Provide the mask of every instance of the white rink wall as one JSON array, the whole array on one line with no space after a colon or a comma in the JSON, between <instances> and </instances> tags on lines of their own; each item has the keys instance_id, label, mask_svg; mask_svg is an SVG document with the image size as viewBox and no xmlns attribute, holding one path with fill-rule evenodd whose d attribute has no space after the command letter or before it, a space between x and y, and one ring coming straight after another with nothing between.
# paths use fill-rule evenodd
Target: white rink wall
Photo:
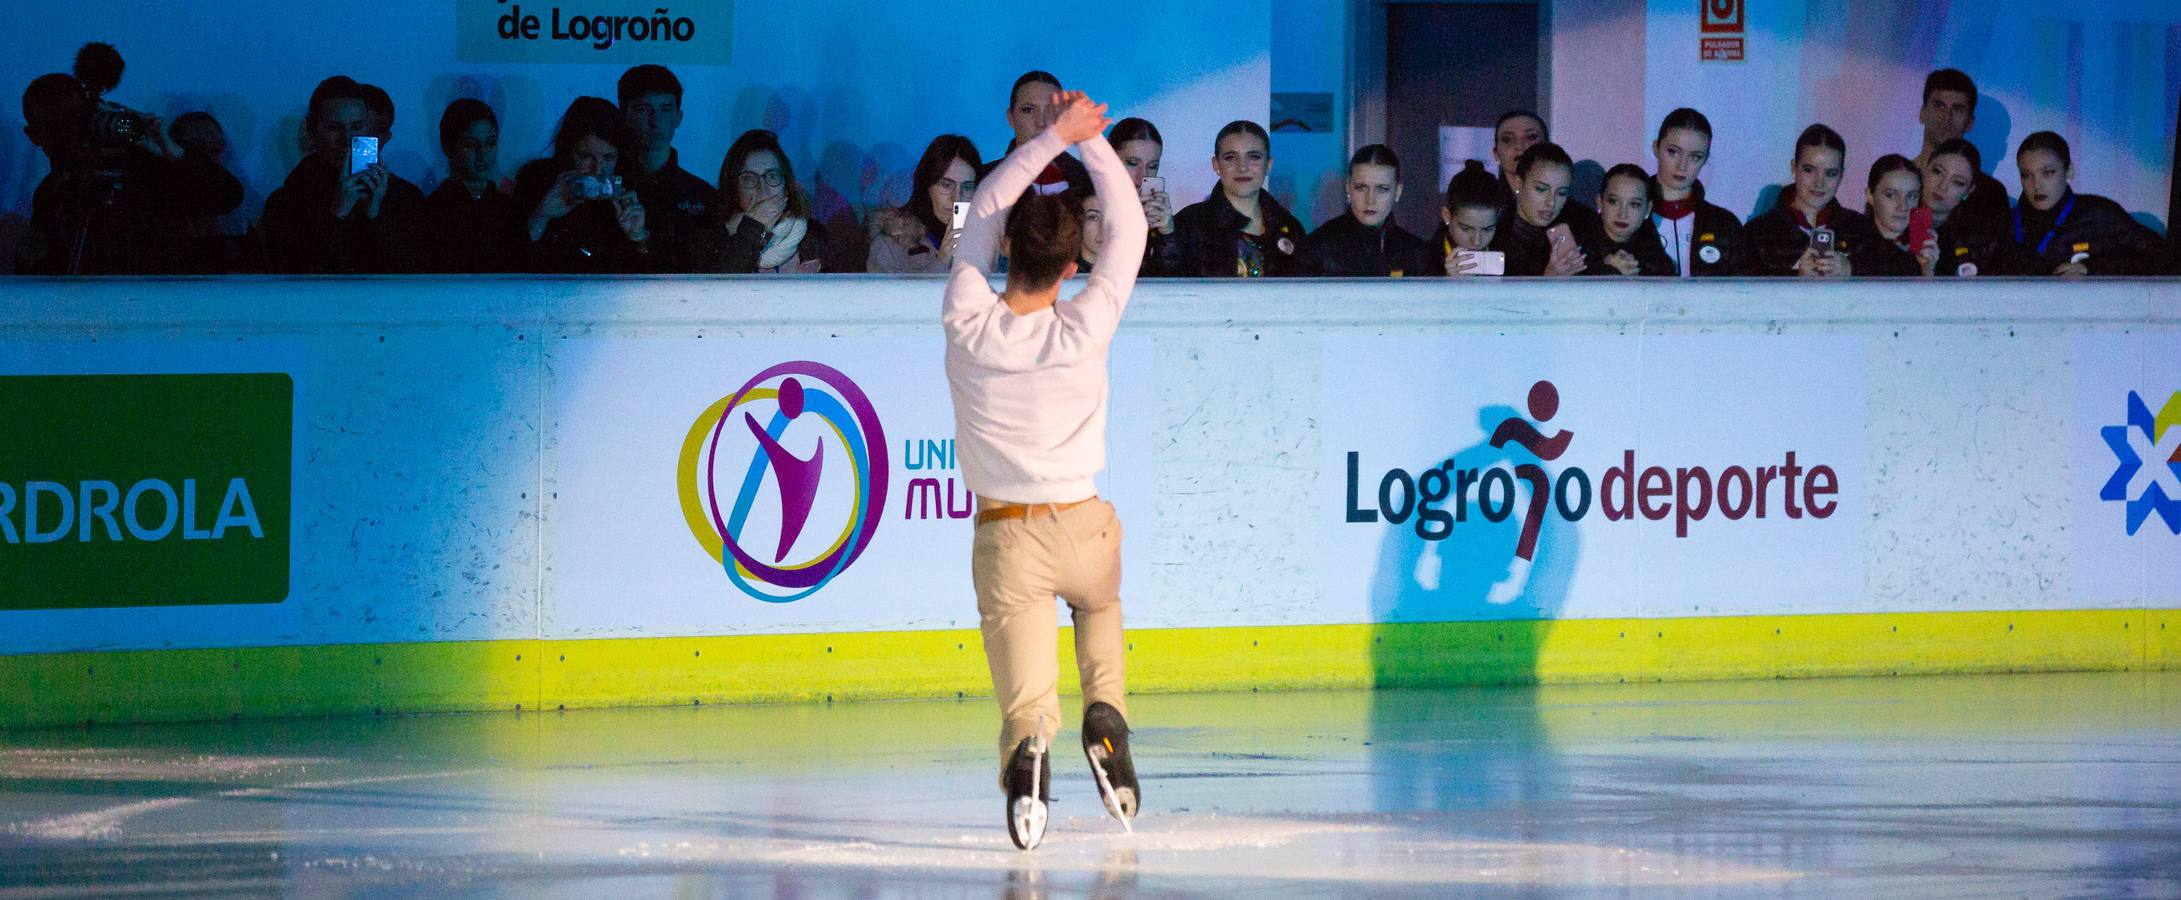
<instances>
[{"instance_id":1,"label":"white rink wall","mask_svg":"<svg viewBox=\"0 0 2181 900\"><path fill-rule=\"evenodd\" d=\"M1468 619L2172 607L2181 603L2181 543L2156 513L2127 535L2122 503L2098 499L2117 462L2100 429L2123 425L2130 390L2155 414L2181 387L2181 285L2160 281L1711 282L1578 280L1481 283L1301 281L1141 283L1117 342L1108 490L1126 525L1131 628ZM787 280L462 278L13 281L0 310L0 375L287 371L296 382L291 595L282 604L0 611L0 653L313 644L971 628L967 522L906 521L907 440L948 437L936 280L842 276ZM782 359L829 360L869 391L886 423L895 477L869 551L813 596L767 604L735 590L674 508L675 449L694 412ZM1597 486L1625 448L1665 468L1757 463L1799 446L1837 471L1830 519L1702 519L1676 538L1674 520L1545 517L1534 560L1448 549L1510 538L1526 512L1443 543L1412 540L1404 527L1346 522L1345 452L1360 454L1360 502L1370 506L1388 468L1428 469L1442 450L1482 443L1479 403L1524 409L1523 386L1556 382L1564 406L1541 430L1575 433L1560 470L1581 466ZM1479 602L1450 600L1451 585L1483 567Z\"/></svg>"}]
</instances>

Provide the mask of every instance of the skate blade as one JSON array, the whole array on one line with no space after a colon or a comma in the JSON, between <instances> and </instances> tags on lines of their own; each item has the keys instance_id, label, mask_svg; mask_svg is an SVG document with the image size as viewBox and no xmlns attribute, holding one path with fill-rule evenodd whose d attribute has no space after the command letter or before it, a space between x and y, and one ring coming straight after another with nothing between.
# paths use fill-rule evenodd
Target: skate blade
<instances>
[{"instance_id":1,"label":"skate blade","mask_svg":"<svg viewBox=\"0 0 2181 900\"><path fill-rule=\"evenodd\" d=\"M1020 849L1026 851L1033 849L1041 844L1047 829L1049 814L1047 805L1030 796L1014 799L1010 813L1010 836Z\"/></svg>"},{"instance_id":2,"label":"skate blade","mask_svg":"<svg viewBox=\"0 0 2181 900\"><path fill-rule=\"evenodd\" d=\"M1127 788L1116 788L1110 783L1104 767L1108 756L1102 747L1094 746L1086 750L1102 802L1109 814L1122 823L1125 832L1133 834L1132 819L1136 810L1134 790Z\"/></svg>"}]
</instances>

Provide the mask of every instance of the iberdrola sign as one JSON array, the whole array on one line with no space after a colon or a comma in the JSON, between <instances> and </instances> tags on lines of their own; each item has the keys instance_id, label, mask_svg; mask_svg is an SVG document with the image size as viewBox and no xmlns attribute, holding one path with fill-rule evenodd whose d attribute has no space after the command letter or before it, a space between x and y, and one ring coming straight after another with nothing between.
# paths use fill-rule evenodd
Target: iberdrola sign
<instances>
[{"instance_id":1,"label":"iberdrola sign","mask_svg":"<svg viewBox=\"0 0 2181 900\"><path fill-rule=\"evenodd\" d=\"M283 602L289 594L293 387L290 375L266 374L0 376L0 610Z\"/></svg>"}]
</instances>

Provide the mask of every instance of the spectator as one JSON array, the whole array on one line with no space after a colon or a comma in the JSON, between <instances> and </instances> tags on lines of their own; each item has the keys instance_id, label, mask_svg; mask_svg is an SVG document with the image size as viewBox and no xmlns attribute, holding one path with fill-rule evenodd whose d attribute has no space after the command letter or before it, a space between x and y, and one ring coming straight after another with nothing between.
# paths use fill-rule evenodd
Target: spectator
<instances>
[{"instance_id":1,"label":"spectator","mask_svg":"<svg viewBox=\"0 0 2181 900\"><path fill-rule=\"evenodd\" d=\"M1684 277L1745 274L1751 262L1740 219L1727 210L1706 201L1699 176L1710 156L1713 130L1707 118L1695 109L1679 108L1665 116L1652 148L1657 165L1655 184L1658 194L1654 202L1654 222L1663 247L1678 274Z\"/></svg>"},{"instance_id":2,"label":"spectator","mask_svg":"<svg viewBox=\"0 0 2181 900\"><path fill-rule=\"evenodd\" d=\"M1922 144L1913 164L1918 172L1926 170L1933 152L1939 145L1951 140L1964 139L1974 123L1979 94L1971 77L1958 69L1946 68L1930 72L1924 84L1919 119L1922 126ZM2009 213L2005 188L1994 178L1980 170L1975 173L1975 191L1971 192L1960 211L1972 216L2003 218Z\"/></svg>"},{"instance_id":3,"label":"spectator","mask_svg":"<svg viewBox=\"0 0 2181 900\"><path fill-rule=\"evenodd\" d=\"M1534 145L1550 140L1549 127L1539 115L1525 108L1503 113L1495 123L1493 152L1506 193L1507 205L1502 218L1511 218L1515 215L1514 198L1522 192L1516 168L1521 155ZM1598 225L1596 213L1578 201L1571 201L1562 208L1570 227L1580 230L1593 228Z\"/></svg>"},{"instance_id":4,"label":"spectator","mask_svg":"<svg viewBox=\"0 0 2181 900\"><path fill-rule=\"evenodd\" d=\"M1163 149L1163 138L1157 128L1146 119L1130 117L1117 122L1106 137L1117 152L1141 195L1145 214L1151 229L1140 275L1153 276L1174 274L1183 268L1179 254L1179 242L1174 239L1174 205L1160 172ZM1153 190L1146 190L1146 181L1157 177Z\"/></svg>"},{"instance_id":5,"label":"spectator","mask_svg":"<svg viewBox=\"0 0 2181 900\"><path fill-rule=\"evenodd\" d=\"M169 128L169 137L180 150L184 161L197 171L206 172L216 168L224 177L223 182L232 182L231 193L233 204L218 212L181 216L177 218L186 242L180 269L193 274L221 274L239 271L245 266L241 236L226 233L222 226L221 218L241 204L242 194L240 182L225 168L224 161L229 145L222 125L210 112L192 111L177 117Z\"/></svg>"},{"instance_id":6,"label":"spectator","mask_svg":"<svg viewBox=\"0 0 2181 900\"><path fill-rule=\"evenodd\" d=\"M310 98L304 127L311 150L267 200L262 221L273 271L297 273L407 273L421 271L425 264L420 221L423 193L376 162L353 172L350 157L353 139L391 125L391 109L375 118L365 88L346 76L333 76L319 83Z\"/></svg>"},{"instance_id":7,"label":"spectator","mask_svg":"<svg viewBox=\"0 0 2181 900\"><path fill-rule=\"evenodd\" d=\"M1059 79L1049 72L1034 70L1019 76L1011 90L1006 116L1014 137L1001 157L995 158L979 175L986 175L1017 147L1033 139L1052 123L1056 111L1051 98L1062 89ZM1081 160L1063 152L1035 178L1030 191L1043 195L1066 192L1079 199L1092 191L1089 175Z\"/></svg>"},{"instance_id":8,"label":"spectator","mask_svg":"<svg viewBox=\"0 0 2181 900\"><path fill-rule=\"evenodd\" d=\"M1212 164L1220 183L1205 200L1185 208L1175 217L1181 275L1196 277L1254 277L1291 275L1297 272L1296 255L1305 232L1301 224L1262 187L1272 168L1268 134L1254 122L1234 121L1218 131Z\"/></svg>"},{"instance_id":9,"label":"spectator","mask_svg":"<svg viewBox=\"0 0 2181 900\"><path fill-rule=\"evenodd\" d=\"M1799 136L1791 166L1792 185L1782 191L1773 209L1752 219L1744 231L1754 257L1753 274L1772 276L1844 277L1870 269L1877 236L1866 217L1838 205L1836 194L1845 170L1845 143L1836 131L1822 124L1813 124ZM1813 233L1822 227L1834 233L1834 250L1820 255L1813 246Z\"/></svg>"},{"instance_id":10,"label":"spectator","mask_svg":"<svg viewBox=\"0 0 2181 900\"><path fill-rule=\"evenodd\" d=\"M2013 242L2030 253L2028 274L2049 274L2065 276L2169 274L2170 268L2162 238L2132 218L2122 206L2102 196L2076 194L2071 187L2071 151L2066 141L2055 132L2041 131L2027 136L2018 148L2016 157L2024 193L2010 216Z\"/></svg>"},{"instance_id":11,"label":"spectator","mask_svg":"<svg viewBox=\"0 0 2181 900\"><path fill-rule=\"evenodd\" d=\"M1080 200L1082 223L1081 251L1077 264L1076 275L1085 276L1092 274L1100 256L1104 241L1104 199L1094 192Z\"/></svg>"},{"instance_id":12,"label":"spectator","mask_svg":"<svg viewBox=\"0 0 2181 900\"><path fill-rule=\"evenodd\" d=\"M1520 193L1519 177L1516 170L1520 157L1530 147L1549 139L1549 131L1544 121L1538 114L1525 109L1509 111L1502 114L1495 123L1493 153L1502 180L1510 197Z\"/></svg>"},{"instance_id":13,"label":"spectator","mask_svg":"<svg viewBox=\"0 0 2181 900\"><path fill-rule=\"evenodd\" d=\"M654 237L647 229L646 210L637 196L616 176L622 147L628 144L626 119L612 102L596 97L578 97L568 106L555 130L552 156L525 164L517 173L514 201L518 210L528 211L522 238L527 244L531 271L555 273L635 273L655 271Z\"/></svg>"},{"instance_id":14,"label":"spectator","mask_svg":"<svg viewBox=\"0 0 2181 900\"><path fill-rule=\"evenodd\" d=\"M46 155L51 171L34 189L29 225L17 248L15 272L27 274L128 274L169 273L187 269L186 220L225 215L242 201L242 185L210 156L184 152L156 117L144 117L138 140L104 140L94 135L91 118L95 99L75 76L56 73L34 78L21 98L26 137Z\"/></svg>"},{"instance_id":15,"label":"spectator","mask_svg":"<svg viewBox=\"0 0 2181 900\"><path fill-rule=\"evenodd\" d=\"M1667 256L1651 217L1651 199L1657 191L1652 179L1641 167L1631 164L1620 164L1608 171L1603 179L1598 200L1599 225L1575 230L1574 234L1581 250L1590 262L1583 275L1670 276L1675 274L1673 261Z\"/></svg>"},{"instance_id":16,"label":"spectator","mask_svg":"<svg viewBox=\"0 0 2181 900\"><path fill-rule=\"evenodd\" d=\"M1573 175L1573 162L1562 148L1548 141L1529 146L1517 160L1514 169L1520 189L1514 198L1512 214L1499 231L1491 248L1505 253L1506 275L1537 276L1569 276L1582 274L1589 262L1573 235L1574 225L1566 214Z\"/></svg>"},{"instance_id":17,"label":"spectator","mask_svg":"<svg viewBox=\"0 0 2181 900\"><path fill-rule=\"evenodd\" d=\"M721 225L703 230L703 238L691 244L698 271L738 274L792 274L820 272L825 241L825 228L811 219L809 198L794 176L792 166L775 133L767 130L751 130L741 135L729 148L719 175L722 186L719 210Z\"/></svg>"},{"instance_id":18,"label":"spectator","mask_svg":"<svg viewBox=\"0 0 2181 900\"><path fill-rule=\"evenodd\" d=\"M1873 246L1873 269L1861 274L1900 277L1934 274L1939 252L1935 237L1919 246L1912 245L1910 227L1913 211L1921 205L1921 181L1914 162L1899 154L1887 154L1876 161L1870 170L1867 187L1867 214L1878 239Z\"/></svg>"},{"instance_id":19,"label":"spectator","mask_svg":"<svg viewBox=\"0 0 2181 900\"><path fill-rule=\"evenodd\" d=\"M713 218L713 207L730 188L725 183L716 187L680 167L673 141L683 118L683 86L669 68L648 64L629 68L617 82L617 100L628 124L631 144L623 167L624 183L634 192L645 210L655 246L663 252L660 271L689 271L694 262L686 257L692 234Z\"/></svg>"},{"instance_id":20,"label":"spectator","mask_svg":"<svg viewBox=\"0 0 2181 900\"><path fill-rule=\"evenodd\" d=\"M1981 157L1976 147L1965 140L1955 139L1942 143L1932 150L1922 171L1922 203L1932 211L1940 254L1933 273L1940 276L1965 277L1980 275L2022 274L2032 269L2002 230L2001 221L1971 214L1955 215L1965 199L1980 190Z\"/></svg>"},{"instance_id":21,"label":"spectator","mask_svg":"<svg viewBox=\"0 0 2181 900\"><path fill-rule=\"evenodd\" d=\"M954 249L950 224L952 208L956 202L967 202L974 193L983 162L973 142L963 135L941 135L930 142L913 171L911 196L903 207L875 211L870 220L871 237L865 270L875 273L944 273L952 264Z\"/></svg>"},{"instance_id":22,"label":"spectator","mask_svg":"<svg viewBox=\"0 0 2181 900\"><path fill-rule=\"evenodd\" d=\"M1441 264L1433 273L1457 276L1477 274L1480 253L1487 252L1495 240L1504 208L1505 182L1487 173L1480 162L1471 159L1447 184L1445 205L1441 212L1442 224L1436 243Z\"/></svg>"},{"instance_id":23,"label":"spectator","mask_svg":"<svg viewBox=\"0 0 2181 900\"><path fill-rule=\"evenodd\" d=\"M1299 265L1304 274L1331 276L1396 277L1429 272L1432 266L1430 253L1423 241L1389 220L1401 194L1398 156L1383 143L1363 147L1350 158L1346 183L1347 210L1322 225L1304 240Z\"/></svg>"},{"instance_id":24,"label":"spectator","mask_svg":"<svg viewBox=\"0 0 2181 900\"><path fill-rule=\"evenodd\" d=\"M368 125L363 133L380 139L382 154L386 142L390 141L395 120L395 106L389 94L377 85L359 82L358 86L366 104Z\"/></svg>"},{"instance_id":25,"label":"spectator","mask_svg":"<svg viewBox=\"0 0 2181 900\"><path fill-rule=\"evenodd\" d=\"M424 202L424 215L427 226L427 247L433 271L451 273L479 273L517 270L524 248L520 238L524 215L511 196L500 188L497 164L498 129L496 113L482 101L465 98L453 101L444 109L438 128L440 147L447 161L449 176Z\"/></svg>"}]
</instances>

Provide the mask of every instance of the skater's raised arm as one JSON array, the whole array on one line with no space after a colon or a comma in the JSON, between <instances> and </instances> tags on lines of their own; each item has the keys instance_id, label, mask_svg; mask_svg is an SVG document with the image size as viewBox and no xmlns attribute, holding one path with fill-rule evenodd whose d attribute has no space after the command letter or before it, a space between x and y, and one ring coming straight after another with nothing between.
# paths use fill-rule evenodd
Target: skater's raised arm
<instances>
[{"instance_id":1,"label":"skater's raised arm","mask_svg":"<svg viewBox=\"0 0 2181 900\"><path fill-rule=\"evenodd\" d=\"M1135 282L1148 239L1149 225L1132 179L1108 142L1100 135L1079 144L1103 209L1103 251L1084 291L1075 297L1071 306L1076 307L1086 326L1110 336L1125 308Z\"/></svg>"},{"instance_id":2,"label":"skater's raised arm","mask_svg":"<svg viewBox=\"0 0 2181 900\"><path fill-rule=\"evenodd\" d=\"M1033 181L1067 146L1056 127L1049 127L1034 139L1017 147L979 186L958 244L955 260L957 271L964 266L974 269L982 276L989 277L1005 225L1007 213Z\"/></svg>"}]
</instances>

